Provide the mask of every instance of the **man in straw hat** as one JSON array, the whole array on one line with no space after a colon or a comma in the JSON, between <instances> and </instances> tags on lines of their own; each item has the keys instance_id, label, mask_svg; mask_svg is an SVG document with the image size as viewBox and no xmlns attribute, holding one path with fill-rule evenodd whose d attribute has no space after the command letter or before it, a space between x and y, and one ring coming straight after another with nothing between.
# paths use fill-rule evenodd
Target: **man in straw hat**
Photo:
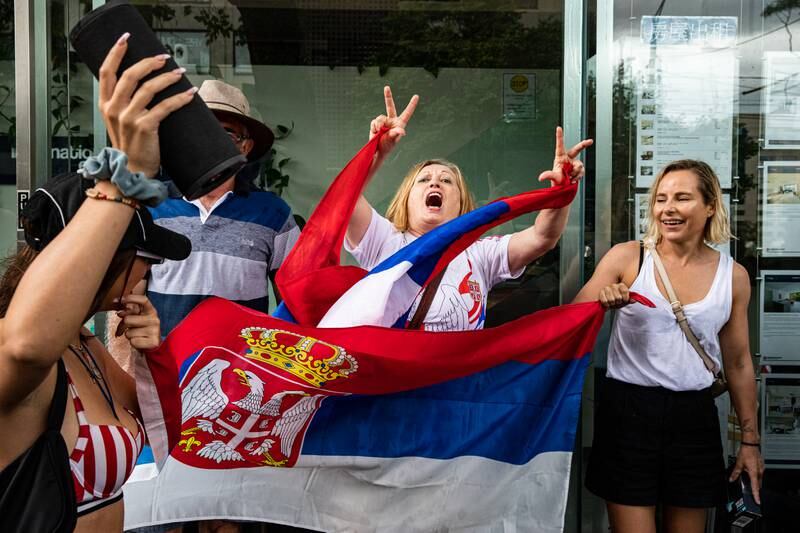
<instances>
[{"instance_id":1,"label":"man in straw hat","mask_svg":"<svg viewBox=\"0 0 800 533\"><path fill-rule=\"evenodd\" d=\"M167 261L151 270L146 292L159 315L162 337L166 336L196 305L209 296L221 296L263 312L268 312L268 278L274 282L274 275L300 235L289 205L270 191L254 190L250 183L233 176L218 187L193 202L182 197L175 187L171 187L172 196L151 211L156 224L188 236L194 249L185 262ZM273 132L262 122L252 117L248 100L238 88L217 80L205 80L197 93L212 111L242 154L246 155L249 162L258 161L270 148L274 140ZM109 349L120 365L130 371L132 364L130 346L124 336L109 340ZM231 533L241 531L238 523L222 520L212 520L197 523L200 532ZM137 529L137 533L181 532L181 524L166 524ZM110 313L109 332L115 330L119 320ZM303 531L295 528L283 528L282 531Z\"/></svg>"},{"instance_id":2,"label":"man in straw hat","mask_svg":"<svg viewBox=\"0 0 800 533\"><path fill-rule=\"evenodd\" d=\"M268 312L268 284L299 236L299 231L288 205L275 194L237 184L235 175L209 193L192 202L177 194L151 211L157 224L186 235L193 242L193 252L184 264L168 261L152 271L148 287L148 295L159 313L163 337L201 301L211 295L224 297L263 312ZM265 124L251 116L249 101L238 88L217 80L205 80L197 93L213 112L238 148L251 161L257 161L268 151L274 140L274 134Z\"/></svg>"}]
</instances>

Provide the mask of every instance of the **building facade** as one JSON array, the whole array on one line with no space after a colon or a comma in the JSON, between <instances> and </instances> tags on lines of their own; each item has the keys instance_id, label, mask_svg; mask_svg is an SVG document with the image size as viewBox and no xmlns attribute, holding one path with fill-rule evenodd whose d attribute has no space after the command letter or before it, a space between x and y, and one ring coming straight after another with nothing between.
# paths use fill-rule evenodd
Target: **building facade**
<instances>
[{"instance_id":1,"label":"building facade","mask_svg":"<svg viewBox=\"0 0 800 533\"><path fill-rule=\"evenodd\" d=\"M641 237L647 216L647 190L661 166L676 158L706 159L721 177L735 239L720 248L748 268L753 288L750 312L751 346L760 376L762 426L768 473L777 485L796 483L800 455L800 289L800 52L799 2L782 0L333 0L133 0L195 86L212 77L241 87L257 114L277 132L276 146L261 166L248 169L259 184L277 192L306 219L334 176L367 139L370 120L383 112L382 86L390 85L400 107L415 93L422 98L404 139L366 192L376 209L384 211L406 170L421 159L444 157L460 165L479 204L541 186L534 178L552 163L556 125L564 125L568 145L588 136L596 140L584 158L588 171L559 247L528 267L524 275L493 290L487 325L498 324L537 310L570 301L611 245ZM105 2L97 0L0 0L0 252L11 253L21 238L16 215L31 191L53 174L72 169L106 142L105 132L97 108L97 83L69 45L68 32L83 15ZM591 446L594 399L605 369L606 326L588 375L574 464L566 531L605 531L603 504L582 488L582 470ZM719 406L726 452L733 453L738 430L724 399ZM531 224L528 217L496 229L505 234Z\"/></svg>"}]
</instances>

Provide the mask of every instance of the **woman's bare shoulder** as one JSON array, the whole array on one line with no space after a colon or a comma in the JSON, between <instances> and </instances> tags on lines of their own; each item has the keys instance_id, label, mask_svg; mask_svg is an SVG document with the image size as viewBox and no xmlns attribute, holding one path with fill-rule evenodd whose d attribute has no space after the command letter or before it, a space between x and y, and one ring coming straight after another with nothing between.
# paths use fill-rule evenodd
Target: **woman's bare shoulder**
<instances>
[{"instance_id":1,"label":"woman's bare shoulder","mask_svg":"<svg viewBox=\"0 0 800 533\"><path fill-rule=\"evenodd\" d=\"M634 260L638 261L640 250L640 245L639 241L627 241L627 242L616 244L609 250L603 258L602 261L618 266L624 267Z\"/></svg>"},{"instance_id":2,"label":"woman's bare shoulder","mask_svg":"<svg viewBox=\"0 0 800 533\"><path fill-rule=\"evenodd\" d=\"M734 297L742 297L749 300L751 289L751 283L750 274L744 266L733 260L732 275Z\"/></svg>"}]
</instances>

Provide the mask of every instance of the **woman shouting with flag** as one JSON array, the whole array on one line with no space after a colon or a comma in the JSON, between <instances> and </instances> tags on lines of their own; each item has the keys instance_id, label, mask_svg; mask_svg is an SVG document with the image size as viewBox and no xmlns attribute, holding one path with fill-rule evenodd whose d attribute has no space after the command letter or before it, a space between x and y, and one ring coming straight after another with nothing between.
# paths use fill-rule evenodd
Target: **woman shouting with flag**
<instances>
[{"instance_id":1,"label":"woman shouting with flag","mask_svg":"<svg viewBox=\"0 0 800 533\"><path fill-rule=\"evenodd\" d=\"M568 206L558 209L545 209L540 212L533 226L514 234L478 240L453 259L444 271L432 281L415 302L407 316L406 328L432 331L448 331L482 329L485 320L486 300L489 290L497 283L520 276L526 265L553 248L564 230L569 210ZM359 198L347 228L345 247L366 270L370 269L422 235L474 209L475 205L459 166L442 159L429 159L414 165L403 179L384 218L374 210L363 195ZM370 140L384 129L388 130L380 141L370 175L374 173L405 133L405 129L418 103L418 96L414 96L404 110L398 116L390 88L384 87L386 113L371 121ZM540 174L539 181L550 180L555 187L565 180L578 181L584 174L583 164L575 158L593 142L585 139L567 151L564 147L561 127L556 130L556 148L553 169Z\"/></svg>"}]
</instances>

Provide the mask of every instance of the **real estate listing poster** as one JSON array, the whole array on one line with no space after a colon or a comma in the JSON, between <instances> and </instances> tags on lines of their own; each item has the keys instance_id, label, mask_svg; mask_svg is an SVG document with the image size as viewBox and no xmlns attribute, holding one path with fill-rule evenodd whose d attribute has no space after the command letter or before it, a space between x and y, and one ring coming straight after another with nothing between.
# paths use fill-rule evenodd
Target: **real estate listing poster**
<instances>
[{"instance_id":1,"label":"real estate listing poster","mask_svg":"<svg viewBox=\"0 0 800 533\"><path fill-rule=\"evenodd\" d=\"M800 148L800 97L800 58L795 52L783 52L769 51L764 53L765 63L766 93L764 115L764 148L787 148L791 149Z\"/></svg>"},{"instance_id":2,"label":"real estate listing poster","mask_svg":"<svg viewBox=\"0 0 800 533\"><path fill-rule=\"evenodd\" d=\"M760 326L760 350L762 362L800 361L800 270L764 270L762 273Z\"/></svg>"},{"instance_id":3,"label":"real estate listing poster","mask_svg":"<svg viewBox=\"0 0 800 533\"><path fill-rule=\"evenodd\" d=\"M761 403L762 409L762 425L761 432L762 454L767 467L794 468L800 468L800 375L782 374L763 374L762 397Z\"/></svg>"},{"instance_id":4,"label":"real estate listing poster","mask_svg":"<svg viewBox=\"0 0 800 533\"><path fill-rule=\"evenodd\" d=\"M764 257L791 257L800 256L800 161L776 162L764 162L762 196L762 248Z\"/></svg>"}]
</instances>

